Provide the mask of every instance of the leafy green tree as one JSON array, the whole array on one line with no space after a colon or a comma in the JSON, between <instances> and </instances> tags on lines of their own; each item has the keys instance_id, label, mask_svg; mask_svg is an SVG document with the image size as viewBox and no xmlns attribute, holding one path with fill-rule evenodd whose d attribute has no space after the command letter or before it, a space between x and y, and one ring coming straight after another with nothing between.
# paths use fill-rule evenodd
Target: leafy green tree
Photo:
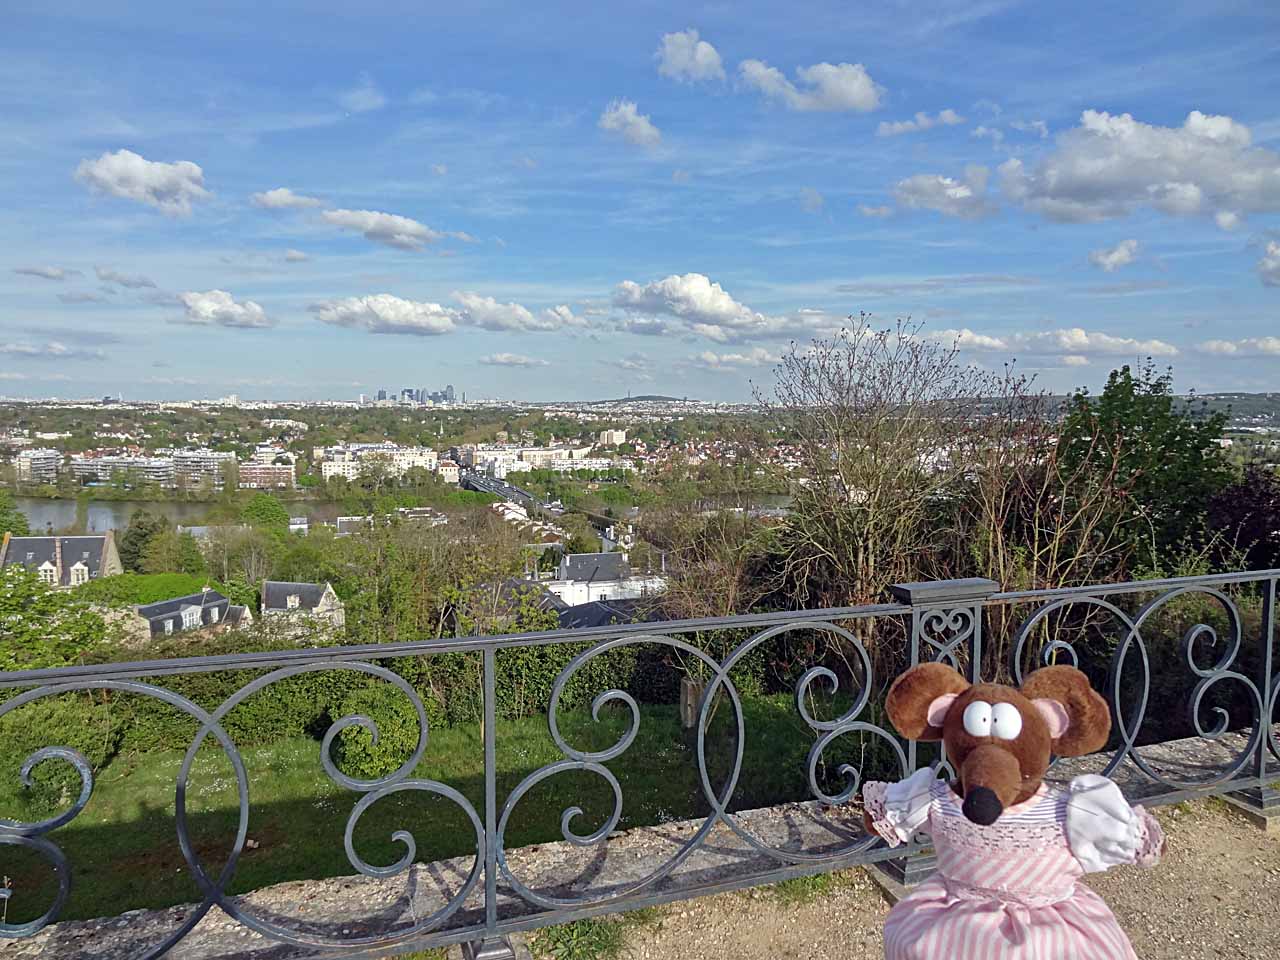
<instances>
[{"instance_id":1,"label":"leafy green tree","mask_svg":"<svg viewBox=\"0 0 1280 960\"><path fill-rule=\"evenodd\" d=\"M602 548L601 539L597 531L591 523L584 515L575 513L566 513L556 521L569 536L565 544L565 550L569 553L591 553L600 552Z\"/></svg>"},{"instance_id":2,"label":"leafy green tree","mask_svg":"<svg viewBox=\"0 0 1280 960\"><path fill-rule=\"evenodd\" d=\"M12 496L8 491L0 490L0 536L7 532L17 536L23 536L29 534L29 527L27 518L16 506Z\"/></svg>"},{"instance_id":3,"label":"leafy green tree","mask_svg":"<svg viewBox=\"0 0 1280 960\"><path fill-rule=\"evenodd\" d=\"M144 574L126 573L120 575L94 579L74 589L71 594L85 601L112 607L128 607L156 602L197 593L206 585L228 596L224 587L202 575L178 573Z\"/></svg>"},{"instance_id":4,"label":"leafy green tree","mask_svg":"<svg viewBox=\"0 0 1280 960\"><path fill-rule=\"evenodd\" d=\"M289 514L285 506L277 497L265 492L257 492L250 498L241 511L242 520L256 527L279 527L288 528Z\"/></svg>"},{"instance_id":5,"label":"leafy green tree","mask_svg":"<svg viewBox=\"0 0 1280 960\"><path fill-rule=\"evenodd\" d=\"M1110 478L1109 482L1126 492L1110 521L1129 530L1139 561L1153 566L1170 557L1202 533L1206 510L1211 500L1231 482L1231 470L1220 443L1228 417L1226 412L1211 413L1206 404L1174 395L1171 372L1158 373L1150 360L1135 370L1127 365L1112 372L1101 395L1093 396L1083 389L1069 398L1059 437L1058 454L1069 472L1083 471Z\"/></svg>"},{"instance_id":6,"label":"leafy green tree","mask_svg":"<svg viewBox=\"0 0 1280 960\"><path fill-rule=\"evenodd\" d=\"M154 574L176 572L199 576L206 572L207 564L194 537L189 533L180 534L172 530L164 530L152 537L144 548L142 566L146 573Z\"/></svg>"},{"instance_id":7,"label":"leafy green tree","mask_svg":"<svg viewBox=\"0 0 1280 960\"><path fill-rule=\"evenodd\" d=\"M68 665L77 662L108 638L108 628L103 619L82 597L53 589L41 581L36 573L17 563L0 569L0 670L36 669Z\"/></svg>"},{"instance_id":8,"label":"leafy green tree","mask_svg":"<svg viewBox=\"0 0 1280 960\"><path fill-rule=\"evenodd\" d=\"M131 516L128 526L118 542L118 550L122 565L126 571L143 572L142 560L148 542L157 534L169 528L167 522L144 508L135 511Z\"/></svg>"}]
</instances>

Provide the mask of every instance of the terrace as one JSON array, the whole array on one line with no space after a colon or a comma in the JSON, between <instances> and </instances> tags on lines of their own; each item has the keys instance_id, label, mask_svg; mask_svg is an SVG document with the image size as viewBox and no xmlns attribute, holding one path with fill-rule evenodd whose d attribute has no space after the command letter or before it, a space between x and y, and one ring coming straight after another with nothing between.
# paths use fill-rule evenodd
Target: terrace
<instances>
[{"instance_id":1,"label":"terrace","mask_svg":"<svg viewBox=\"0 0 1280 960\"><path fill-rule=\"evenodd\" d=\"M149 811L172 828L173 856L150 855L84 878L78 860L131 825L79 827L113 785L55 739L16 763L25 782L38 766L72 768L77 784L54 815L24 821L0 807L0 841L46 863L49 880L15 887L1 935L21 941L16 956L99 957L109 929L112 957L259 957L385 956L451 943L488 960L513 956L508 937L519 931L862 865L876 865L908 885L929 873L931 858L921 845L891 850L863 832L855 799L864 778L898 778L944 758L888 729L879 709L887 682L905 665L926 660L949 662L973 678L1018 679L1041 663L1072 662L1086 670L1113 707L1113 738L1104 752L1052 768L1055 781L1087 771L1113 776L1131 799L1153 805L1218 795L1264 826L1280 819L1280 729L1274 721L1280 692L1275 646L1277 570L1009 593L987 579L901 584L885 604L489 637L289 650L0 674L0 723L41 716L39 704L82 690L145 698L195 731L171 775L172 812ZM237 747L237 713L298 679L318 674L373 677L399 700L413 731L392 771L359 777L335 753L341 738L362 727L376 747L379 723L361 712L336 717L320 735L318 766L343 806L333 811L347 868L257 885L259 847L289 845L261 825L283 819L261 796L272 788L264 752ZM651 662L683 675L690 716L684 747L651 731L673 717L663 698L599 682L606 659L638 648L663 654ZM415 661L458 656L473 667L482 721L474 731L448 729L412 678ZM537 651L567 654L543 706L550 747L540 752L506 715L512 664ZM766 651L798 641L790 650L790 703L748 692L744 677ZM105 925L61 918L74 899L73 882L118 890L122 916ZM193 886L197 896L141 912L127 894L133 876L150 872ZM802 795L761 806L756 782L781 765L803 785ZM176 691L174 680L236 676L234 693L212 703ZM211 754L226 777L209 810L196 810ZM521 817L535 805L554 811L555 837L527 827ZM469 746L476 751L470 773L451 775L445 767ZM430 841L430 820L448 817L450 843ZM675 800L683 786L692 786L695 802L683 807Z\"/></svg>"}]
</instances>

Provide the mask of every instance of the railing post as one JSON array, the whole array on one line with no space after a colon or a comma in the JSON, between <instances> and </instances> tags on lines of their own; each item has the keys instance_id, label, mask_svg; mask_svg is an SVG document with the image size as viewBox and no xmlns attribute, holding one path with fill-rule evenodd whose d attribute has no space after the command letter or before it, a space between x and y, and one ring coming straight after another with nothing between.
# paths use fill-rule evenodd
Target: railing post
<instances>
[{"instance_id":1,"label":"railing post","mask_svg":"<svg viewBox=\"0 0 1280 960\"><path fill-rule=\"evenodd\" d=\"M1259 783L1255 786L1223 795L1223 799L1241 812L1252 822L1268 833L1280 831L1280 792L1271 781L1280 779L1280 768L1270 767L1268 760L1270 749L1270 730L1272 726L1274 710L1280 697L1280 678L1274 677L1274 654L1277 581L1271 578L1263 585L1263 602L1259 657L1261 668L1258 686L1261 694L1262 704L1255 771Z\"/></svg>"},{"instance_id":2,"label":"railing post","mask_svg":"<svg viewBox=\"0 0 1280 960\"><path fill-rule=\"evenodd\" d=\"M983 605L986 598L999 590L999 584L986 578L966 578L953 580L904 583L892 585L889 590L897 600L911 605L910 665L914 666L922 661L947 662L963 673L961 653L967 654L969 679L974 683L981 682ZM936 869L936 858L930 849L906 857L878 862L875 866L901 885L912 886L926 879ZM909 740L907 751L911 771L918 769L917 744Z\"/></svg>"},{"instance_id":3,"label":"railing post","mask_svg":"<svg viewBox=\"0 0 1280 960\"><path fill-rule=\"evenodd\" d=\"M462 953L465 960L515 960L517 955L509 939L497 933L497 848L496 844L497 822L496 781L496 654L493 646L486 646L483 651L483 722L485 793L485 918L486 934L482 940L463 943Z\"/></svg>"}]
</instances>

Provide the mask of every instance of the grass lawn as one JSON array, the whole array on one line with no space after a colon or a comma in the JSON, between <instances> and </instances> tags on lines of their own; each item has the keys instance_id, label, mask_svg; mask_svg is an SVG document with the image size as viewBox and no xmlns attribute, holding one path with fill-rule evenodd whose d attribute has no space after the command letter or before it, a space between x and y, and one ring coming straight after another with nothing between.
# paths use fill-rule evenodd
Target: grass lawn
<instances>
[{"instance_id":1,"label":"grass lawn","mask_svg":"<svg viewBox=\"0 0 1280 960\"><path fill-rule=\"evenodd\" d=\"M61 919L87 918L199 900L177 842L174 815L174 782L183 756L176 751L117 758L98 774L90 804L75 821L49 835L65 852L72 868L72 893ZM282 881L354 874L343 847L344 825L359 795L332 784L319 763L319 741L297 737L242 751L250 782L249 836L257 845L244 851L230 889L237 894ZM620 829L706 814L697 772L695 746L681 731L675 706L644 707L637 741L609 767L622 784L624 800ZM732 807L742 809L809 797L804 760L814 738L786 696L746 700L747 753ZM371 865L393 864L404 852L389 836L398 829L414 834L418 861L427 862L475 851L474 832L466 815L446 799L419 792L403 792L380 800L365 813L355 833L355 849ZM612 808L612 791L601 778L584 772L566 772L540 783L515 807L505 840L508 848L560 839L560 817L567 806L581 806L585 813L574 821L574 830L583 834L600 826ZM187 790L192 839L210 874L221 868L235 835L238 808L232 768L220 750L206 744L197 758ZM467 796L483 820L483 746L479 727L434 727L417 775L451 785ZM530 772L563 758L551 740L544 717L498 723L497 740L499 811L506 796ZM38 856L13 846L0 846L0 872L14 881L8 920L17 923L41 914L52 900L53 874ZM562 714L562 732L574 746L598 751L619 740L629 716L620 709L605 709L598 724L586 712ZM32 809L15 775L19 758L0 757L0 816L30 821L49 815ZM721 784L734 750L729 711L722 707L714 720L708 748L714 784ZM849 735L827 750L826 771L848 761L874 774L875 739ZM829 704L819 715L831 717L841 704Z\"/></svg>"}]
</instances>

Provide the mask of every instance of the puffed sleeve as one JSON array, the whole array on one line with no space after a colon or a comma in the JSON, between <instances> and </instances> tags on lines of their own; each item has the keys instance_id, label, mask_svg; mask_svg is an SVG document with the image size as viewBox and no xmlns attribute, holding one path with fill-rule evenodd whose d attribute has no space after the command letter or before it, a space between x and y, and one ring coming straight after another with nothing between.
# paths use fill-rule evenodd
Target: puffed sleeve
<instances>
[{"instance_id":1,"label":"puffed sleeve","mask_svg":"<svg viewBox=\"0 0 1280 960\"><path fill-rule=\"evenodd\" d=\"M1065 826L1068 845L1086 873L1101 872L1118 865L1135 864L1141 866L1153 866L1159 859L1164 840L1163 832L1158 822L1143 807L1131 807L1116 784L1108 778L1097 775L1085 775L1070 781Z\"/></svg>"},{"instance_id":2,"label":"puffed sleeve","mask_svg":"<svg viewBox=\"0 0 1280 960\"><path fill-rule=\"evenodd\" d=\"M874 781L867 782L863 789L863 801L874 829L891 846L909 842L928 820L932 797L933 785L938 782L933 769L925 768L917 771L907 779L893 783Z\"/></svg>"}]
</instances>

